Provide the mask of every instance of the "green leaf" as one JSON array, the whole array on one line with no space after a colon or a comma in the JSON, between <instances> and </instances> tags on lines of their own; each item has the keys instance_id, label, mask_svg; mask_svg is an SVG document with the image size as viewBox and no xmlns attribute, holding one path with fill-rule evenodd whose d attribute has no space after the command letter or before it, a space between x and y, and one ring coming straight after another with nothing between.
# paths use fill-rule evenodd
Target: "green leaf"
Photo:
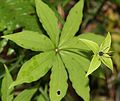
<instances>
[{"instance_id":1,"label":"green leaf","mask_svg":"<svg viewBox=\"0 0 120 101\"><path fill-rule=\"evenodd\" d=\"M72 38L73 38L73 37L76 33L77 32L82 21L83 12L84 0L80 0L71 10L68 15L66 22L64 25L63 29L61 33L60 42L61 45L65 42Z\"/></svg>"},{"instance_id":2,"label":"green leaf","mask_svg":"<svg viewBox=\"0 0 120 101\"><path fill-rule=\"evenodd\" d=\"M13 31L22 27L24 29L34 31L40 31L39 25L37 21L37 18L35 10L32 3L31 4L31 0L8 0L10 1L4 0L0 0L0 25L3 25L1 26L0 27L0 31L4 31L4 33L13 33ZM3 30L6 29L5 31ZM2 27L4 28L1 28Z\"/></svg>"},{"instance_id":3,"label":"green leaf","mask_svg":"<svg viewBox=\"0 0 120 101\"><path fill-rule=\"evenodd\" d=\"M77 63L78 61L79 65L80 63L81 69L82 67L85 72L88 71L88 68L90 64L90 60L88 59L86 58L88 57L83 56L85 55L80 52L79 53L74 50L75 51L71 51L70 53L71 57L73 57ZM69 50L68 49L68 51L69 51Z\"/></svg>"},{"instance_id":4,"label":"green leaf","mask_svg":"<svg viewBox=\"0 0 120 101\"><path fill-rule=\"evenodd\" d=\"M23 91L16 97L15 97L14 101L31 101L32 96L33 96L37 89L35 88L33 89L27 89Z\"/></svg>"},{"instance_id":5,"label":"green leaf","mask_svg":"<svg viewBox=\"0 0 120 101\"><path fill-rule=\"evenodd\" d=\"M55 61L54 59L55 62L52 68L52 71L50 85L50 97L51 101L61 101L61 99L65 96L67 89L68 85L67 84L67 73L65 69L64 65L60 57L58 56L60 55L57 55Z\"/></svg>"},{"instance_id":6,"label":"green leaf","mask_svg":"<svg viewBox=\"0 0 120 101\"><path fill-rule=\"evenodd\" d=\"M79 42L79 38L83 39L87 39L95 42L100 45L104 39L104 37L100 35L98 35L91 33L84 33L80 35L76 37L75 37L62 45L61 48L64 49L75 49L86 50L90 50L85 44L80 41Z\"/></svg>"},{"instance_id":7,"label":"green leaf","mask_svg":"<svg viewBox=\"0 0 120 101\"><path fill-rule=\"evenodd\" d=\"M13 92L12 94L13 88L13 87L9 89L10 84L13 82L12 78L6 66L5 65L5 69L6 73L2 81L1 91L2 95L1 99L2 97L2 101L12 101L13 97Z\"/></svg>"},{"instance_id":8,"label":"green leaf","mask_svg":"<svg viewBox=\"0 0 120 101\"><path fill-rule=\"evenodd\" d=\"M113 70L113 63L109 55L105 54L101 57L100 58L104 65L105 64L109 69Z\"/></svg>"},{"instance_id":9,"label":"green leaf","mask_svg":"<svg viewBox=\"0 0 120 101\"><path fill-rule=\"evenodd\" d=\"M81 49L90 50L86 45L83 44L85 43L80 42L78 37L75 37L65 43L61 46L59 47L62 49L80 49L83 50Z\"/></svg>"},{"instance_id":10,"label":"green leaf","mask_svg":"<svg viewBox=\"0 0 120 101\"><path fill-rule=\"evenodd\" d=\"M12 40L13 41L20 46L24 48L33 50L34 51L45 51L53 49L54 47L49 38L44 35L37 32L29 31L25 31L21 32L14 34L3 36L1 37Z\"/></svg>"},{"instance_id":11,"label":"green leaf","mask_svg":"<svg viewBox=\"0 0 120 101\"><path fill-rule=\"evenodd\" d=\"M19 72L17 77L16 81L13 82L10 87L11 87L24 83L30 83L39 79L45 75L50 69L52 65L52 60L54 57L54 52L50 51L52 52L47 52L39 54L31 58L31 59L24 63Z\"/></svg>"},{"instance_id":12,"label":"green leaf","mask_svg":"<svg viewBox=\"0 0 120 101\"><path fill-rule=\"evenodd\" d=\"M36 8L38 16L40 20L43 25L43 26L47 32L51 39L53 43L57 46L58 42L59 35L58 20L55 15L54 13L47 4L43 3L42 0L35 0L36 2Z\"/></svg>"},{"instance_id":13,"label":"green leaf","mask_svg":"<svg viewBox=\"0 0 120 101\"><path fill-rule=\"evenodd\" d=\"M87 76L96 70L101 64L101 62L98 56L96 55L94 55L91 61L88 71L86 75Z\"/></svg>"},{"instance_id":14,"label":"green leaf","mask_svg":"<svg viewBox=\"0 0 120 101\"><path fill-rule=\"evenodd\" d=\"M46 101L46 100L42 94L41 94L37 97L37 101Z\"/></svg>"},{"instance_id":15,"label":"green leaf","mask_svg":"<svg viewBox=\"0 0 120 101\"><path fill-rule=\"evenodd\" d=\"M88 32L86 32L81 34L77 37L84 39L90 40L95 42L99 45L104 41L105 37L101 35Z\"/></svg>"},{"instance_id":16,"label":"green leaf","mask_svg":"<svg viewBox=\"0 0 120 101\"><path fill-rule=\"evenodd\" d=\"M5 39L1 40L0 41L0 54L4 49L4 48L7 44L8 41Z\"/></svg>"},{"instance_id":17,"label":"green leaf","mask_svg":"<svg viewBox=\"0 0 120 101\"><path fill-rule=\"evenodd\" d=\"M109 32L108 33L105 39L100 46L100 50L103 50L104 52L108 52L110 48L111 44L111 36Z\"/></svg>"},{"instance_id":18,"label":"green leaf","mask_svg":"<svg viewBox=\"0 0 120 101\"><path fill-rule=\"evenodd\" d=\"M73 87L79 96L81 96L84 100L85 101L89 101L90 100L89 89L90 91L88 84L88 79L89 78L85 77L85 72L83 68L82 68L80 63L75 60L73 56L72 57L70 52L66 52L64 51L60 53L62 54L61 55L67 69L69 74L69 77L72 83Z\"/></svg>"},{"instance_id":19,"label":"green leaf","mask_svg":"<svg viewBox=\"0 0 120 101\"><path fill-rule=\"evenodd\" d=\"M98 52L99 48L98 44L92 41L85 39L78 39L85 44L87 47L88 45L88 49L89 47L93 52L95 54Z\"/></svg>"}]
</instances>

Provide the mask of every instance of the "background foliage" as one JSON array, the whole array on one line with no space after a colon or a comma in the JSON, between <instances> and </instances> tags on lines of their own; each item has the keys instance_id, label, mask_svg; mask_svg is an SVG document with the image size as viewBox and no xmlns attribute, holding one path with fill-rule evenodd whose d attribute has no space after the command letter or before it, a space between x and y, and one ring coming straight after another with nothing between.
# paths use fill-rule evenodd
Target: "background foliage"
<instances>
[{"instance_id":1,"label":"background foliage","mask_svg":"<svg viewBox=\"0 0 120 101\"><path fill-rule=\"evenodd\" d=\"M120 101L120 34L119 36L120 30L120 10L119 12L120 6L120 1L118 0L85 0L84 11L84 15L82 23L79 30L76 35L80 35L78 34L83 33L93 32L97 34L95 35L91 35L85 36L82 37L86 37L96 41L100 40L101 36L97 37L96 35L103 35L104 36L108 31L111 32L112 36L112 49L110 50L114 51L112 58L114 62L114 71L112 74L111 71L107 69L102 66L102 73L99 72L99 69L89 77L90 81L89 85L90 85L91 90L90 95L91 93L91 100L93 101L97 101L99 98L99 101ZM46 33L41 24L38 20L38 18L36 14L34 0L0 0L0 36L17 32L20 32L25 29L35 31ZM0 84L1 86L1 81L3 77L5 74L5 72L3 64L6 64L8 68L12 75L13 79L15 79L18 72L23 63L24 63L28 60L33 56L39 53L37 52L32 52L34 51L24 49L18 46L14 43L5 39L0 39ZM48 87L50 71L49 72L49 73L41 79L37 81L30 84L25 84L16 88L15 89L14 96L18 95L20 92L22 97L26 93L31 95L25 95L28 96L33 95L30 91L23 91L23 90L27 88L31 88L36 85L40 89L36 92L32 98L32 101L37 99L39 101L49 100L48 93L48 91L49 87ZM42 0L46 3L52 8L56 15L59 19L60 23L59 25L61 28L61 24L64 24L66 17L67 16L69 11L77 2L77 0ZM71 85L71 82L69 82L69 87L68 92L63 101L80 101L81 98L77 95ZM32 89L32 92L36 91L36 89ZM24 93L23 95L22 96L22 91ZM25 92L30 92L28 93Z\"/></svg>"}]
</instances>

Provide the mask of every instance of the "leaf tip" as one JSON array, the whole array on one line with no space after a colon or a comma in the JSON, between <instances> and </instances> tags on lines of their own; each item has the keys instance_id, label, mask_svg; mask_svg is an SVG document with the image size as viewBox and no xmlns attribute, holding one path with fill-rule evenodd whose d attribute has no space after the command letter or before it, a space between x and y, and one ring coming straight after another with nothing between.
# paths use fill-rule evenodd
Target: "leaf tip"
<instances>
[{"instance_id":1,"label":"leaf tip","mask_svg":"<svg viewBox=\"0 0 120 101\"><path fill-rule=\"evenodd\" d=\"M110 35L110 32L108 32L108 35Z\"/></svg>"},{"instance_id":2,"label":"leaf tip","mask_svg":"<svg viewBox=\"0 0 120 101\"><path fill-rule=\"evenodd\" d=\"M4 67L7 72L8 68L7 67L4 63Z\"/></svg>"},{"instance_id":3,"label":"leaf tip","mask_svg":"<svg viewBox=\"0 0 120 101\"><path fill-rule=\"evenodd\" d=\"M1 38L5 38L5 36L1 36Z\"/></svg>"},{"instance_id":4,"label":"leaf tip","mask_svg":"<svg viewBox=\"0 0 120 101\"><path fill-rule=\"evenodd\" d=\"M91 74L87 72L88 73L84 76L87 77Z\"/></svg>"},{"instance_id":5,"label":"leaf tip","mask_svg":"<svg viewBox=\"0 0 120 101\"><path fill-rule=\"evenodd\" d=\"M9 87L10 90L12 88L17 85L16 84L14 81Z\"/></svg>"},{"instance_id":6,"label":"leaf tip","mask_svg":"<svg viewBox=\"0 0 120 101\"><path fill-rule=\"evenodd\" d=\"M110 32L108 32L106 37L112 38L111 37L111 36Z\"/></svg>"},{"instance_id":7,"label":"leaf tip","mask_svg":"<svg viewBox=\"0 0 120 101\"><path fill-rule=\"evenodd\" d=\"M10 38L8 36L10 35L4 35L6 36L2 36L0 37L8 40Z\"/></svg>"}]
</instances>

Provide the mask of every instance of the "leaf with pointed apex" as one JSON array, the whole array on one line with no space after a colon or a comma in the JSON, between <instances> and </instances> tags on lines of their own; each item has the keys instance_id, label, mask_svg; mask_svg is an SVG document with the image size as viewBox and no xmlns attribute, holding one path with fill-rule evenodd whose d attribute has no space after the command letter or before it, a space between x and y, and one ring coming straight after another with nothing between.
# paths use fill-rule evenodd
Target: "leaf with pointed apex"
<instances>
[{"instance_id":1,"label":"leaf with pointed apex","mask_svg":"<svg viewBox=\"0 0 120 101\"><path fill-rule=\"evenodd\" d=\"M31 101L31 97L32 98L34 94L37 90L36 88L32 89L27 89L23 91L18 95L16 96L18 97L15 97L14 101Z\"/></svg>"},{"instance_id":2,"label":"leaf with pointed apex","mask_svg":"<svg viewBox=\"0 0 120 101\"><path fill-rule=\"evenodd\" d=\"M52 52L45 52L37 55L33 57L24 64L23 65L20 70L17 77L16 81L15 81L11 84L10 88L17 85L24 83L30 83L37 80L45 75L50 69L52 65L52 59L53 59L55 55L54 56L54 52L50 51Z\"/></svg>"},{"instance_id":3,"label":"leaf with pointed apex","mask_svg":"<svg viewBox=\"0 0 120 101\"><path fill-rule=\"evenodd\" d=\"M85 0L80 0L71 10L68 15L67 19L62 30L60 40L60 44L62 44L72 38L73 38L73 37L76 33L77 32L82 21L83 12L81 11L83 11L84 1Z\"/></svg>"},{"instance_id":4,"label":"leaf with pointed apex","mask_svg":"<svg viewBox=\"0 0 120 101\"><path fill-rule=\"evenodd\" d=\"M4 38L5 38L13 41L20 46L24 48L33 50L34 51L45 51L53 49L54 47L52 43L49 38L44 35L37 32L29 31L25 31L21 32L9 35L3 36L1 37Z\"/></svg>"},{"instance_id":5,"label":"leaf with pointed apex","mask_svg":"<svg viewBox=\"0 0 120 101\"><path fill-rule=\"evenodd\" d=\"M105 64L109 69L113 70L113 64L111 59L109 55L105 54L101 57L100 58L103 64Z\"/></svg>"},{"instance_id":6,"label":"leaf with pointed apex","mask_svg":"<svg viewBox=\"0 0 120 101\"><path fill-rule=\"evenodd\" d=\"M43 0L35 0L36 4L36 9L38 16L40 20L43 25L43 26L47 32L47 33L50 37L50 38L55 45L59 44L58 43L59 34L58 21L58 20L54 13L50 8L48 5L43 2L41 1Z\"/></svg>"},{"instance_id":7,"label":"leaf with pointed apex","mask_svg":"<svg viewBox=\"0 0 120 101\"><path fill-rule=\"evenodd\" d=\"M13 81L11 76L6 66L5 65L5 69L6 73L2 81L1 92L2 94L1 99L2 97L2 101L12 101L13 97L13 92L12 94L13 88L13 86L10 90L9 87L10 85Z\"/></svg>"},{"instance_id":8,"label":"leaf with pointed apex","mask_svg":"<svg viewBox=\"0 0 120 101\"><path fill-rule=\"evenodd\" d=\"M98 52L99 48L98 44L92 41L85 39L78 39L85 44L87 47L88 45L88 49L89 47L93 52L95 54Z\"/></svg>"},{"instance_id":9,"label":"leaf with pointed apex","mask_svg":"<svg viewBox=\"0 0 120 101\"><path fill-rule=\"evenodd\" d=\"M80 34L80 35L76 37L76 36L72 39L65 43L60 47L63 49L77 49L86 50L90 50L85 44L78 40L80 39L78 38L90 40L97 43L99 46L105 38L103 36L94 34L92 33L82 33L84 34Z\"/></svg>"},{"instance_id":10,"label":"leaf with pointed apex","mask_svg":"<svg viewBox=\"0 0 120 101\"><path fill-rule=\"evenodd\" d=\"M111 36L109 32L108 33L105 39L100 46L100 50L103 50L105 53L109 51L111 44Z\"/></svg>"},{"instance_id":11,"label":"leaf with pointed apex","mask_svg":"<svg viewBox=\"0 0 120 101\"><path fill-rule=\"evenodd\" d=\"M97 43L99 45L104 41L105 37L101 35L88 32L86 32L81 34L77 37L84 39L90 40Z\"/></svg>"},{"instance_id":12,"label":"leaf with pointed apex","mask_svg":"<svg viewBox=\"0 0 120 101\"><path fill-rule=\"evenodd\" d=\"M88 70L86 76L87 76L96 70L101 64L101 62L98 56L96 55L94 55L92 59Z\"/></svg>"},{"instance_id":13,"label":"leaf with pointed apex","mask_svg":"<svg viewBox=\"0 0 120 101\"><path fill-rule=\"evenodd\" d=\"M67 89L68 85L67 84L67 73L65 69L64 65L59 55L57 54L55 59L55 63L53 64L51 77L50 86L50 97L51 101L61 101L61 99L65 96Z\"/></svg>"},{"instance_id":14,"label":"leaf with pointed apex","mask_svg":"<svg viewBox=\"0 0 120 101\"><path fill-rule=\"evenodd\" d=\"M64 52L66 51L62 52L61 51L61 55L65 65L68 71L70 80L71 80L73 87L79 96L81 96L84 100L85 101L89 101L90 100L89 91L90 90L88 84L88 79L89 78L85 77L85 72L83 68L82 68L80 63L75 60L73 56L72 57L70 52Z\"/></svg>"}]
</instances>

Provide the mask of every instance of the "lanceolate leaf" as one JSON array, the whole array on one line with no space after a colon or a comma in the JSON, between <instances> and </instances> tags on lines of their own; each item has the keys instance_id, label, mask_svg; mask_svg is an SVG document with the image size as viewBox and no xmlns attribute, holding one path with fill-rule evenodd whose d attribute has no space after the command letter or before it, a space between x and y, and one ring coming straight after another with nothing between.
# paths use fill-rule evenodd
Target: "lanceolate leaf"
<instances>
[{"instance_id":1,"label":"lanceolate leaf","mask_svg":"<svg viewBox=\"0 0 120 101\"><path fill-rule=\"evenodd\" d=\"M113 70L113 64L111 59L109 55L105 54L103 54L105 55L100 58L104 65L105 64L109 69Z\"/></svg>"},{"instance_id":2,"label":"lanceolate leaf","mask_svg":"<svg viewBox=\"0 0 120 101\"><path fill-rule=\"evenodd\" d=\"M64 25L63 29L61 33L60 44L62 44L72 38L76 33L77 32L82 21L82 16L83 16L82 12L83 10L84 0L80 0L71 10L68 16L65 24Z\"/></svg>"},{"instance_id":3,"label":"lanceolate leaf","mask_svg":"<svg viewBox=\"0 0 120 101\"><path fill-rule=\"evenodd\" d=\"M34 51L45 51L53 49L54 47L52 43L49 38L44 35L37 32L29 31L25 31L21 32L9 35L3 36L1 37L12 40L13 41L20 46L24 48L33 50Z\"/></svg>"},{"instance_id":4,"label":"lanceolate leaf","mask_svg":"<svg viewBox=\"0 0 120 101\"><path fill-rule=\"evenodd\" d=\"M38 16L43 25L43 26L47 32L54 44L57 45L58 43L59 33L58 24L58 20L55 15L53 11L49 8L47 4L43 3L42 0L35 0L36 2L36 8Z\"/></svg>"},{"instance_id":5,"label":"lanceolate leaf","mask_svg":"<svg viewBox=\"0 0 120 101\"><path fill-rule=\"evenodd\" d=\"M80 65L82 69L83 67L83 71L88 71L88 68L90 64L90 60L85 57L81 52L81 55L79 51L79 53L74 51L72 51L68 54L70 54L70 56L74 58L76 62L78 62ZM69 51L69 50L68 49L68 51Z\"/></svg>"},{"instance_id":6,"label":"lanceolate leaf","mask_svg":"<svg viewBox=\"0 0 120 101\"><path fill-rule=\"evenodd\" d=\"M99 45L104 41L105 37L101 35L87 32L81 34L77 37L84 39L87 39L95 42Z\"/></svg>"},{"instance_id":7,"label":"lanceolate leaf","mask_svg":"<svg viewBox=\"0 0 120 101\"><path fill-rule=\"evenodd\" d=\"M84 43L79 40L79 38L84 39L90 40L97 43L99 46L104 39L104 37L100 35L98 35L91 33L83 33L85 34L80 34L80 35L76 37L76 36L72 39L62 45L61 48L66 49L77 49L86 50L90 50Z\"/></svg>"},{"instance_id":8,"label":"lanceolate leaf","mask_svg":"<svg viewBox=\"0 0 120 101\"><path fill-rule=\"evenodd\" d=\"M110 48L111 42L111 37L110 33L108 33L105 39L102 43L100 47L100 50L103 50L104 52L108 52Z\"/></svg>"},{"instance_id":9,"label":"lanceolate leaf","mask_svg":"<svg viewBox=\"0 0 120 101\"><path fill-rule=\"evenodd\" d=\"M37 80L45 75L50 69L52 65L52 61L54 57L54 52L44 52L46 53L42 53L37 55L33 57L24 64L23 65L20 70L17 77L16 81L14 81L11 85L11 87L14 86L24 83L29 83Z\"/></svg>"},{"instance_id":10,"label":"lanceolate leaf","mask_svg":"<svg viewBox=\"0 0 120 101\"><path fill-rule=\"evenodd\" d=\"M12 94L13 88L11 88L9 89L10 84L13 82L12 78L6 66L5 67L6 73L2 81L1 94L2 92L2 101L12 101L13 97L13 92Z\"/></svg>"},{"instance_id":11,"label":"lanceolate leaf","mask_svg":"<svg viewBox=\"0 0 120 101\"><path fill-rule=\"evenodd\" d=\"M89 47L94 53L95 55L99 49L99 48L98 44L92 41L85 39L78 39L85 44L87 47L88 45L88 49Z\"/></svg>"},{"instance_id":12,"label":"lanceolate leaf","mask_svg":"<svg viewBox=\"0 0 120 101\"><path fill-rule=\"evenodd\" d=\"M27 89L23 91L16 97L15 97L14 101L31 101L32 96L33 96L37 89L35 88L33 89Z\"/></svg>"},{"instance_id":13,"label":"lanceolate leaf","mask_svg":"<svg viewBox=\"0 0 120 101\"><path fill-rule=\"evenodd\" d=\"M82 68L80 63L75 60L74 57L73 58L69 52L63 52L61 53L62 57L62 58L68 71L70 80L71 80L73 87L79 96L81 96L84 100L85 101L89 101L89 99L90 101L89 96L90 98L89 93L88 79L89 78L85 77L85 72L83 68Z\"/></svg>"},{"instance_id":14,"label":"lanceolate leaf","mask_svg":"<svg viewBox=\"0 0 120 101\"><path fill-rule=\"evenodd\" d=\"M98 56L96 55L94 55L91 61L88 71L86 75L87 76L96 70L101 64L101 62Z\"/></svg>"},{"instance_id":15,"label":"lanceolate leaf","mask_svg":"<svg viewBox=\"0 0 120 101\"><path fill-rule=\"evenodd\" d=\"M57 53L56 59L55 57L55 62L52 68L52 71L50 85L50 97L51 101L61 101L61 99L65 96L67 89L68 85L67 84L67 73L65 69L64 65L61 59Z\"/></svg>"}]
</instances>

